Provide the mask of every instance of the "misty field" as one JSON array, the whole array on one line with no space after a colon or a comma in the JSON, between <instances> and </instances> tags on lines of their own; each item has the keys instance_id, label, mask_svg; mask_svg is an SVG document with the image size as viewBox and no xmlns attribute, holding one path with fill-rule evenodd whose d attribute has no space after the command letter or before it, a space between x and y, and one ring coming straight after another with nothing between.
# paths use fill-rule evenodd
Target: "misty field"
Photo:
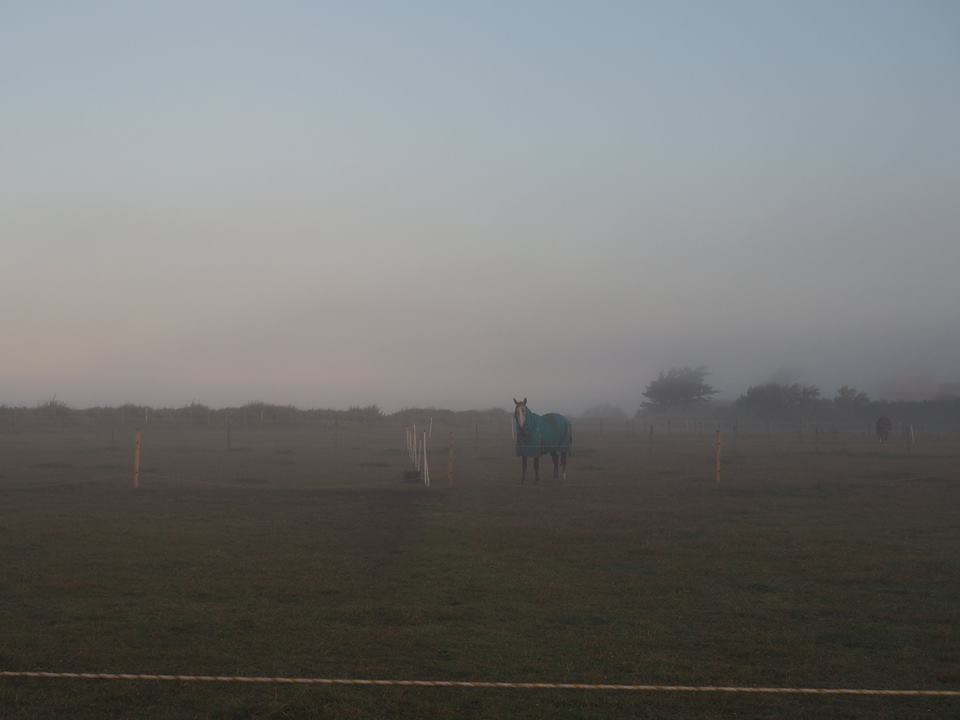
<instances>
[{"instance_id":1,"label":"misty field","mask_svg":"<svg viewBox=\"0 0 960 720\"><path fill-rule=\"evenodd\" d=\"M228 450L224 428L145 428L140 490L131 489L133 428L0 431L0 670L219 674L373 678L960 689L960 437L921 437L912 454L900 443L882 447L866 434L822 437L760 433L725 439L722 482L715 484L710 433L633 433L631 428L578 427L568 481L552 481L547 460L540 485L521 485L507 426L457 427L454 483L447 485L447 426L435 426L431 489L400 481L408 466L401 425L382 420L330 428L233 428ZM609 717L940 718L960 715L957 698L877 698L603 693L582 691L307 687L0 679L0 718L198 717L241 718Z\"/></svg>"}]
</instances>

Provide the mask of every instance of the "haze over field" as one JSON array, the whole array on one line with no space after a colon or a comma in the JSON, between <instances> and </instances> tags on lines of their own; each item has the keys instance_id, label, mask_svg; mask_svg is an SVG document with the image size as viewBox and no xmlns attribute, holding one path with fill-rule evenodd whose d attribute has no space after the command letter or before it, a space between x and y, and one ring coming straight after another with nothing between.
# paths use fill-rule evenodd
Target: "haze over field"
<instances>
[{"instance_id":1,"label":"haze over field","mask_svg":"<svg viewBox=\"0 0 960 720\"><path fill-rule=\"evenodd\" d=\"M931 2L451 3L1 3L0 21L0 403L34 403L54 396L72 405L276 402L312 406L490 406L526 394L535 408L579 410L600 401L635 410L644 385L669 365L708 365L722 397L733 398L749 385L787 374L831 392L844 382L877 394L899 375L960 382L960 4Z\"/></svg>"}]
</instances>

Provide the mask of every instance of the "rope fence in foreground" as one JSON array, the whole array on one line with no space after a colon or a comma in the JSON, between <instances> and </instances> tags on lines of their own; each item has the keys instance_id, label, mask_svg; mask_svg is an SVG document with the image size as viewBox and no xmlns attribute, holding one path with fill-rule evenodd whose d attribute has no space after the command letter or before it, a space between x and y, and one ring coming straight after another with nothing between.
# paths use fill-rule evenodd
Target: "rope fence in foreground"
<instances>
[{"instance_id":1,"label":"rope fence in foreground","mask_svg":"<svg viewBox=\"0 0 960 720\"><path fill-rule=\"evenodd\" d=\"M425 680L244 676L112 673L51 672L36 671L0 671L0 678L18 678L121 681L157 681L219 683L309 685L324 686L430 687L441 688L568 690L644 692L761 694L876 696L935 697L960 697L960 690L883 689L734 686L643 684L612 684L592 683Z\"/></svg>"}]
</instances>

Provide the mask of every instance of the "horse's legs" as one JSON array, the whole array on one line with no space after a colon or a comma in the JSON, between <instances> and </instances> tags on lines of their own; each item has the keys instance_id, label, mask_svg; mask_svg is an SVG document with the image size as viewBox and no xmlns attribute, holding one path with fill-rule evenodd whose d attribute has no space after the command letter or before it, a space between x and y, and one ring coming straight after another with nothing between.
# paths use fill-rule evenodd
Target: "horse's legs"
<instances>
[{"instance_id":1,"label":"horse's legs","mask_svg":"<svg viewBox=\"0 0 960 720\"><path fill-rule=\"evenodd\" d=\"M550 454L553 464L553 478L556 479L559 477L558 472L558 456L556 452L551 452Z\"/></svg>"},{"instance_id":2,"label":"horse's legs","mask_svg":"<svg viewBox=\"0 0 960 720\"><path fill-rule=\"evenodd\" d=\"M535 482L538 483L540 479L539 474L539 456L535 456L533 462L534 469L535 475Z\"/></svg>"},{"instance_id":3,"label":"horse's legs","mask_svg":"<svg viewBox=\"0 0 960 720\"><path fill-rule=\"evenodd\" d=\"M527 458L524 454L522 457L522 470L521 483L523 484L525 481L525 476L527 468Z\"/></svg>"},{"instance_id":4,"label":"horse's legs","mask_svg":"<svg viewBox=\"0 0 960 720\"><path fill-rule=\"evenodd\" d=\"M566 481L566 470L567 456L566 452L561 452L560 456L560 460L562 472L562 479Z\"/></svg>"}]
</instances>

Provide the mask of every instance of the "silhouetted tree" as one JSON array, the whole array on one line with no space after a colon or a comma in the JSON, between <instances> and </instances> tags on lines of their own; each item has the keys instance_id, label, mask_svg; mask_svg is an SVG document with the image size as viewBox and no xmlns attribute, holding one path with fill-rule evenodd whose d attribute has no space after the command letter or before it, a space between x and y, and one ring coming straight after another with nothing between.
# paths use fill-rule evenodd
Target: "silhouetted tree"
<instances>
[{"instance_id":1,"label":"silhouetted tree","mask_svg":"<svg viewBox=\"0 0 960 720\"><path fill-rule=\"evenodd\" d=\"M757 414L770 417L784 414L790 411L801 410L817 402L820 396L820 389L813 385L768 383L763 385L748 387L748 390L737 399L736 404L740 409Z\"/></svg>"},{"instance_id":2,"label":"silhouetted tree","mask_svg":"<svg viewBox=\"0 0 960 720\"><path fill-rule=\"evenodd\" d=\"M360 420L377 420L383 417L383 413L376 404L365 406L351 406L345 413L347 418Z\"/></svg>"},{"instance_id":3,"label":"silhouetted tree","mask_svg":"<svg viewBox=\"0 0 960 720\"><path fill-rule=\"evenodd\" d=\"M642 395L647 399L640 405L644 408L660 411L669 409L680 408L707 401L718 391L704 381L709 372L704 366L672 368L667 372L660 372L657 379L648 384Z\"/></svg>"},{"instance_id":4,"label":"silhouetted tree","mask_svg":"<svg viewBox=\"0 0 960 720\"><path fill-rule=\"evenodd\" d=\"M843 384L838 390L833 402L844 408L863 408L867 406L870 401L868 397L864 392L858 391L854 388Z\"/></svg>"}]
</instances>

